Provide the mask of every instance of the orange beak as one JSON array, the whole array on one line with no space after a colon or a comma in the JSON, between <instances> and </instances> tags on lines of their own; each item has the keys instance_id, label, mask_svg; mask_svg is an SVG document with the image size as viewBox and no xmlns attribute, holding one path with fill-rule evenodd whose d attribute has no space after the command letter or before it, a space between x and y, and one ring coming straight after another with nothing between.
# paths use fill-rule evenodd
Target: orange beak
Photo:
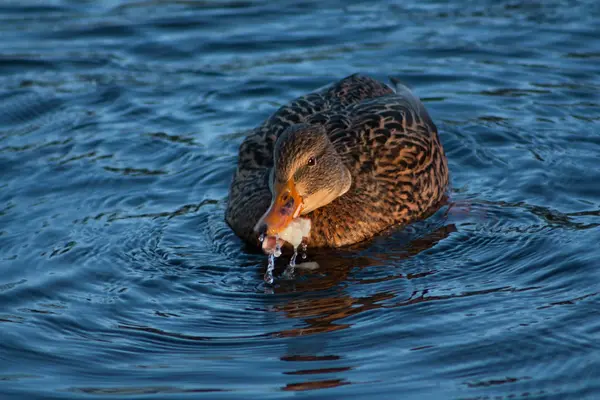
<instances>
[{"instance_id":1,"label":"orange beak","mask_svg":"<svg viewBox=\"0 0 600 400\"><path fill-rule=\"evenodd\" d=\"M286 228L300 213L303 207L302 197L297 193L293 179L290 179L286 184L275 184L274 189L273 199L269 208L256 225L255 230L260 233L265 233L269 236L278 234Z\"/></svg>"}]
</instances>

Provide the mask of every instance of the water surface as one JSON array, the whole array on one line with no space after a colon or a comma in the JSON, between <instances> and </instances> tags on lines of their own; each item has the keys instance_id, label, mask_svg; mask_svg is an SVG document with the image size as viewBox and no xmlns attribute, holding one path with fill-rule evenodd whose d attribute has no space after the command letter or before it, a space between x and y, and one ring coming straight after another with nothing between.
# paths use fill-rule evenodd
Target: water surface
<instances>
[{"instance_id":1,"label":"water surface","mask_svg":"<svg viewBox=\"0 0 600 400\"><path fill-rule=\"evenodd\" d=\"M600 268L600 56L600 4L594 0L409 2L333 1L24 1L4 1L0 7L0 388L1 398L220 399L289 398L520 399L591 399L600 398ZM321 268L299 272L294 280L277 279L274 286L264 285L265 256L248 251L224 223L223 215L238 148L245 133L291 99L355 72L401 79L421 97L438 125L451 167L451 203L429 219L352 249L308 254Z\"/></svg>"}]
</instances>

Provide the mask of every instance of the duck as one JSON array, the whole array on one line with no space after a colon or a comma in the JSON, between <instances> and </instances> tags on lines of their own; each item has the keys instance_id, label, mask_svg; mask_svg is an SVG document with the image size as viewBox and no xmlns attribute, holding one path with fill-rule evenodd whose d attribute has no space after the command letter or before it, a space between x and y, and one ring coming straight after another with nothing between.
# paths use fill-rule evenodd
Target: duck
<instances>
[{"instance_id":1,"label":"duck","mask_svg":"<svg viewBox=\"0 0 600 400\"><path fill-rule=\"evenodd\" d=\"M231 182L224 219L238 237L251 245L261 247L267 252L267 237L272 251L273 243L298 246L297 239L286 241L292 228L302 232L302 244L319 248L338 248L364 242L389 229L406 226L431 215L444 204L449 180L448 163L436 126L418 97L397 79L391 78L391 86L366 75L354 74L313 92L300 97L281 107L260 125L248 132L239 149L237 168Z\"/></svg>"}]
</instances>

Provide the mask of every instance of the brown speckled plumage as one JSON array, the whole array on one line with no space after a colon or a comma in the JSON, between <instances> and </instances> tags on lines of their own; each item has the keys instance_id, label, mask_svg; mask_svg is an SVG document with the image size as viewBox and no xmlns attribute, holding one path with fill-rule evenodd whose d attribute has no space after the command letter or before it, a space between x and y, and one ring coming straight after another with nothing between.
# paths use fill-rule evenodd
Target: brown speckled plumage
<instances>
[{"instance_id":1,"label":"brown speckled plumage","mask_svg":"<svg viewBox=\"0 0 600 400\"><path fill-rule=\"evenodd\" d=\"M269 206L272 199L268 181L273 162L273 151L276 140L286 128L299 123L324 126L327 134L352 176L352 185L347 192L330 203L305 215L313 222L308 246L338 247L363 241L393 225L407 224L427 216L440 205L448 185L447 161L435 126L421 102L403 85L398 84L395 91L386 85L368 77L352 75L320 91L303 96L282 107L259 127L251 131L240 147L238 165L230 190L226 220L238 236L250 242L258 243L253 228Z\"/></svg>"}]
</instances>

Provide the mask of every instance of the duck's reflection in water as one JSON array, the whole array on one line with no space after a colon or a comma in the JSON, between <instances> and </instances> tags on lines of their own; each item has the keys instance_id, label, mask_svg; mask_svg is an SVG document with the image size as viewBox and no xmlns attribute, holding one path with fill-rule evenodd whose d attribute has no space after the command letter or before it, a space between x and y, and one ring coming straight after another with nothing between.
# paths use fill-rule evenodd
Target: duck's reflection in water
<instances>
[{"instance_id":1,"label":"duck's reflection in water","mask_svg":"<svg viewBox=\"0 0 600 400\"><path fill-rule=\"evenodd\" d=\"M291 362L290 369L286 368L284 374L294 376L294 380L280 389L287 391L299 391L329 388L356 383L345 378L347 372L355 368L342 355L328 354L327 348L331 335L314 335L337 331L349 328L348 317L382 307L399 294L386 290L368 296L356 297L349 294L345 287L349 284L364 284L375 283L398 279L412 279L421 278L435 273L434 269L411 273L398 268L398 261L413 257L419 253L432 247L456 230L455 225L449 224L437 228L424 236L412 239L396 235L385 243L385 248L378 249L377 244L372 244L368 249L359 247L343 251L329 252L318 252L310 257L310 261L318 263L320 269L306 271L299 269L293 281L283 281L274 287L274 294L283 294L270 309L275 312L282 313L289 318L302 321L303 326L275 333L280 337L295 337L296 339L288 342L285 355L280 357L281 361ZM394 264L398 270L396 274L370 279L362 279L357 276L363 268ZM409 299L402 301L400 305L418 302L423 293L417 298L414 293ZM291 298L285 294L298 297Z\"/></svg>"},{"instance_id":2,"label":"duck's reflection in water","mask_svg":"<svg viewBox=\"0 0 600 400\"><path fill-rule=\"evenodd\" d=\"M280 336L301 336L314 333L329 332L347 327L347 324L335 324L335 322L350 316L379 307L382 301L394 298L396 294L386 291L363 297L353 297L343 289L345 283L368 284L399 279L412 279L421 278L435 273L434 269L412 273L395 266L388 267L398 269L398 273L371 279L360 279L353 277L363 268L385 265L386 261L397 265L400 260L410 258L425 250L430 249L457 229L454 224L443 226L424 236L410 241L401 247L387 246L384 252L363 251L359 248L331 253L320 252L310 256L310 261L319 264L319 269L306 271L301 268L296 272L297 278L291 282L283 281L273 289L275 294L304 292L309 295L290 298L286 296L284 301L274 305L272 311L283 312L290 318L303 319L308 326L280 332Z\"/></svg>"},{"instance_id":3,"label":"duck's reflection in water","mask_svg":"<svg viewBox=\"0 0 600 400\"><path fill-rule=\"evenodd\" d=\"M296 382L287 384L281 389L287 391L300 391L320 389L330 388L350 384L351 382L341 378L335 379L328 379ZM310 355L288 355L280 358L281 360L301 365L305 363L316 362L336 362L342 358L335 355L326 355L322 356ZM284 374L297 376L302 375L307 375L332 374L346 372L353 368L348 366L312 369L308 365L307 368L284 372Z\"/></svg>"}]
</instances>

